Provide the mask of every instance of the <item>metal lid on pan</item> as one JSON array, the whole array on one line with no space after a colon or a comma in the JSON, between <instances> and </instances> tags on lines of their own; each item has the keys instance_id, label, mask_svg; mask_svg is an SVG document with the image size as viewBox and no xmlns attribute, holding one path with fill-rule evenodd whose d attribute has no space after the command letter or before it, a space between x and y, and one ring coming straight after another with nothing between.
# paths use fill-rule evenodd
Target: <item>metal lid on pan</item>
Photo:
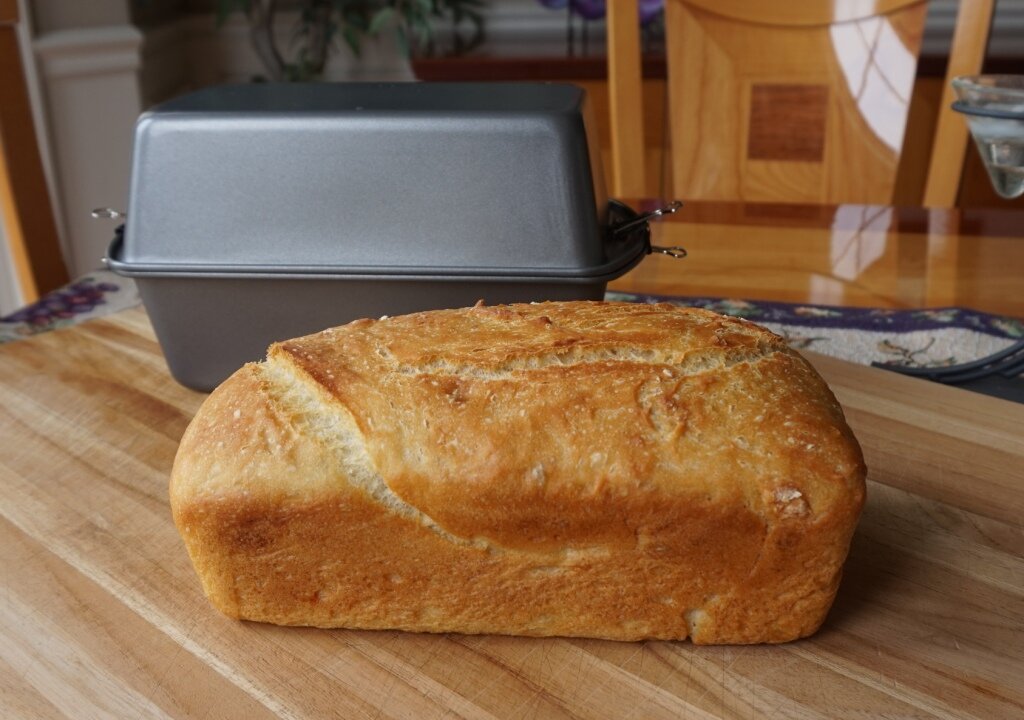
<instances>
[{"instance_id":1,"label":"metal lid on pan","mask_svg":"<svg viewBox=\"0 0 1024 720\"><path fill-rule=\"evenodd\" d=\"M205 272L273 268L366 268L415 273L463 268L476 272L587 273L612 261L603 242L607 224L601 167L591 159L597 140L588 144L585 93L575 86L547 84L320 83L280 85L256 84L209 88L159 106L139 118L136 131L127 229L118 262L134 267L172 266Z\"/></svg>"},{"instance_id":2,"label":"metal lid on pan","mask_svg":"<svg viewBox=\"0 0 1024 720\"><path fill-rule=\"evenodd\" d=\"M568 269L543 269L524 267L500 267L487 268L460 266L402 267L319 265L291 265L164 263L131 263L124 258L125 226L118 227L105 259L106 265L119 274L131 277L276 278L347 279L356 278L442 280L505 282L541 282L553 280L569 283L607 282L619 277L637 265L647 255L655 252L683 259L687 252L681 247L661 247L651 245L648 221L664 214L674 213L681 205L678 201L641 215L622 203L611 201L609 207L610 224L605 234L603 244L606 259L597 265ZM95 218L125 218L125 214L102 207L92 212Z\"/></svg>"}]
</instances>

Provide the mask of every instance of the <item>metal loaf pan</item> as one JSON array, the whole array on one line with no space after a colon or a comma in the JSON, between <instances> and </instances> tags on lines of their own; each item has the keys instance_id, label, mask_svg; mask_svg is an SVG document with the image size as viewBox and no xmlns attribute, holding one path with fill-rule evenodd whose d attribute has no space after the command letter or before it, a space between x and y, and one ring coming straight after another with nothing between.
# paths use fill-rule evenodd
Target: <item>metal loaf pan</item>
<instances>
[{"instance_id":1,"label":"metal loaf pan","mask_svg":"<svg viewBox=\"0 0 1024 720\"><path fill-rule=\"evenodd\" d=\"M268 344L360 318L469 305L481 299L489 304L560 299L601 299L607 282L634 267L650 249L646 225L626 234L608 230L631 212L605 199L595 141L588 144L585 96L579 87L545 84L401 84L243 85L207 89L157 107L137 121L128 221L109 249L107 263L116 273L135 278L172 374L182 385L210 391L243 363L262 358Z\"/></svg>"}]
</instances>

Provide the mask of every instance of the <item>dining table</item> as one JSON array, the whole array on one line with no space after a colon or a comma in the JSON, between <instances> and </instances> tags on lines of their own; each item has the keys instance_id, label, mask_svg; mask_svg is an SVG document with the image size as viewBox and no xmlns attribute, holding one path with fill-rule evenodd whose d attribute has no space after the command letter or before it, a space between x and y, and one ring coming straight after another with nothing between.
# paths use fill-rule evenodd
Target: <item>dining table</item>
<instances>
[{"instance_id":1,"label":"dining table","mask_svg":"<svg viewBox=\"0 0 1024 720\"><path fill-rule=\"evenodd\" d=\"M614 289L642 293L655 292L671 296L705 296L871 308L906 308L964 307L1024 319L1024 211L991 208L947 209L859 205L814 205L702 201L684 203L680 209L652 224L652 244L663 247L682 246L689 256L680 262L646 262L610 285ZM663 199L639 199L630 204L642 212L668 205Z\"/></svg>"},{"instance_id":2,"label":"dining table","mask_svg":"<svg viewBox=\"0 0 1024 720\"><path fill-rule=\"evenodd\" d=\"M986 720L1024 718L1024 404L811 352L805 355L831 386L864 453L868 469L867 496L836 600L823 626L810 638L779 645L698 646L686 641L619 642L582 638L540 638L284 627L229 619L209 606L170 515L167 483L179 440L205 396L173 381L143 306L0 345L0 627L0 718L543 718L892 718ZM653 254L609 287L614 292L649 298L721 297L842 307L905 309L966 307L1016 320L1024 317L1024 211L695 202L653 224L653 245L686 247L686 260ZM649 198L634 205L653 209L660 201Z\"/></svg>"}]
</instances>

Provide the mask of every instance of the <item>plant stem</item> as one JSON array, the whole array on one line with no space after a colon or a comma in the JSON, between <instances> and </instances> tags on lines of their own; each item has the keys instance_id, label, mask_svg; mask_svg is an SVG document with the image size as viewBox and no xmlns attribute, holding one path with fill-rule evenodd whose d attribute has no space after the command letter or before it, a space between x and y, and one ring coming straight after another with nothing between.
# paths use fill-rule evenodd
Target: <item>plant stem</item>
<instances>
[{"instance_id":1,"label":"plant stem","mask_svg":"<svg viewBox=\"0 0 1024 720\"><path fill-rule=\"evenodd\" d=\"M267 72L268 78L272 81L279 82L285 80L285 64L275 42L273 34L274 17L276 12L277 0L253 0L249 9L250 36L252 44Z\"/></svg>"},{"instance_id":2,"label":"plant stem","mask_svg":"<svg viewBox=\"0 0 1024 720\"><path fill-rule=\"evenodd\" d=\"M312 21L308 29L309 65L309 77L318 77L323 73L326 63L329 40L328 29L331 18L332 8L331 3L324 0L317 0L313 3L312 12Z\"/></svg>"}]
</instances>

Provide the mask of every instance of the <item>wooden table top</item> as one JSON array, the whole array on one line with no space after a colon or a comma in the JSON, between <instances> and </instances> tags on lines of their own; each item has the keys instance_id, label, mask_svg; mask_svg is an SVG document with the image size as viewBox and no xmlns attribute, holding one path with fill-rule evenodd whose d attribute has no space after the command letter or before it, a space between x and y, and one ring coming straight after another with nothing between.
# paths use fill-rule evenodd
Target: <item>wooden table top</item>
<instances>
[{"instance_id":1,"label":"wooden table top","mask_svg":"<svg viewBox=\"0 0 1024 720\"><path fill-rule=\"evenodd\" d=\"M677 213L654 224L653 244L685 246L690 256L681 261L654 255L610 287L617 290L703 297L721 297L848 306L900 308L960 306L1024 319L1024 203L1021 210L933 210L852 205L822 206L716 202L689 202ZM656 202L634 202L633 207L658 207Z\"/></svg>"},{"instance_id":2,"label":"wooden table top","mask_svg":"<svg viewBox=\"0 0 1024 720\"><path fill-rule=\"evenodd\" d=\"M1024 709L1024 406L836 360L812 358L841 399L870 466L869 496L835 607L820 632L810 639L781 646L696 647L686 642L637 643L284 628L229 620L207 605L167 508L167 479L179 438L204 396L172 382L144 311L136 309L0 347L0 564L4 575L0 599L0 717L9 718L542 718L1020 718Z\"/></svg>"}]
</instances>

